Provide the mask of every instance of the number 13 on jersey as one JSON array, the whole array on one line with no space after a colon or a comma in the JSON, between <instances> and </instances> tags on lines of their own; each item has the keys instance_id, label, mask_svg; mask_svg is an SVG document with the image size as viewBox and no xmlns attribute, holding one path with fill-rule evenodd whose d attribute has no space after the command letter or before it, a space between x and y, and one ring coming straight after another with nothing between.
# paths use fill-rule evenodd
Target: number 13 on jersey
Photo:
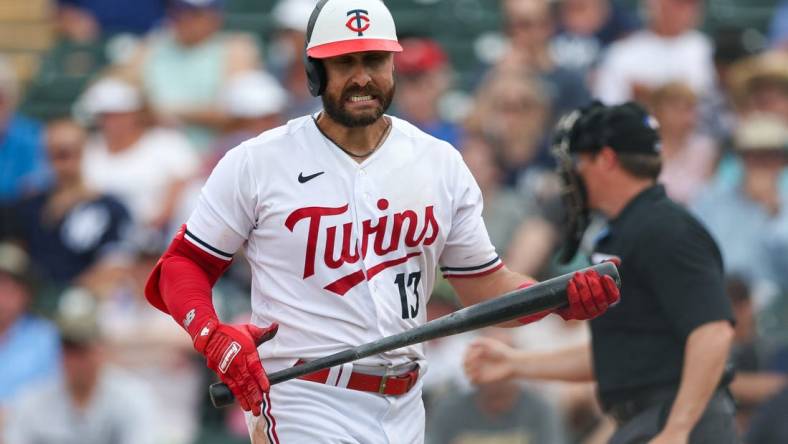
<instances>
[{"instance_id":1,"label":"number 13 on jersey","mask_svg":"<svg viewBox=\"0 0 788 444\"><path fill-rule=\"evenodd\" d=\"M396 275L395 281L394 281L398 288L401 302L401 314L403 319L416 318L419 312L420 301L419 292L419 285L421 277L421 271L418 271L410 273L400 273ZM408 293L412 293L415 300L415 305L410 305Z\"/></svg>"}]
</instances>

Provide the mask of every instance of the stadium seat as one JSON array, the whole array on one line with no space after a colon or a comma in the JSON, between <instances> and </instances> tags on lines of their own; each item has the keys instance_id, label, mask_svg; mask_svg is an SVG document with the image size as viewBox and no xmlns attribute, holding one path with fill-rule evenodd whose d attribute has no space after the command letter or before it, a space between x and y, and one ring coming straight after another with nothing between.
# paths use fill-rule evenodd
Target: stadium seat
<instances>
[{"instance_id":1,"label":"stadium seat","mask_svg":"<svg viewBox=\"0 0 788 444\"><path fill-rule=\"evenodd\" d=\"M276 0L228 0L225 4L225 11L229 13L269 13L276 3Z\"/></svg>"},{"instance_id":2,"label":"stadium seat","mask_svg":"<svg viewBox=\"0 0 788 444\"><path fill-rule=\"evenodd\" d=\"M103 68L107 63L103 42L83 44L61 41L44 56L38 73L29 86L22 105L22 110L32 116L46 120L68 114L74 101L82 92L91 78Z\"/></svg>"},{"instance_id":3,"label":"stadium seat","mask_svg":"<svg viewBox=\"0 0 788 444\"><path fill-rule=\"evenodd\" d=\"M266 13L227 13L225 16L225 29L248 32L265 39L269 39L273 26L273 22L271 16Z\"/></svg>"},{"instance_id":4,"label":"stadium seat","mask_svg":"<svg viewBox=\"0 0 788 444\"><path fill-rule=\"evenodd\" d=\"M10 62L13 67L19 81L22 85L26 85L31 80L38 70L40 63L40 56L38 52L30 51L24 51L20 52L12 52L3 54Z\"/></svg>"},{"instance_id":5,"label":"stadium seat","mask_svg":"<svg viewBox=\"0 0 788 444\"><path fill-rule=\"evenodd\" d=\"M0 51L36 50L37 51L45 50L53 44L55 38L55 34L53 26L47 23L0 23Z\"/></svg>"},{"instance_id":6,"label":"stadium seat","mask_svg":"<svg viewBox=\"0 0 788 444\"><path fill-rule=\"evenodd\" d=\"M51 4L50 0L0 0L0 24L4 24L18 22L34 22L43 21L49 19L52 13Z\"/></svg>"},{"instance_id":7,"label":"stadium seat","mask_svg":"<svg viewBox=\"0 0 788 444\"><path fill-rule=\"evenodd\" d=\"M736 26L740 28L754 28L763 31L767 28L774 10L779 0L709 0L706 9L706 21L702 29L708 32L712 32L721 26Z\"/></svg>"}]
</instances>

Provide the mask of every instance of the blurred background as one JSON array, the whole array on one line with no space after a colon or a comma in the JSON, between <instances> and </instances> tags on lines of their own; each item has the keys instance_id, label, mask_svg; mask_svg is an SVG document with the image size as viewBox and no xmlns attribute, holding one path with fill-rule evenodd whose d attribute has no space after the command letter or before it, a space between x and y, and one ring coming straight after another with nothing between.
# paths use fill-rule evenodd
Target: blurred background
<instances>
[{"instance_id":1,"label":"blurred background","mask_svg":"<svg viewBox=\"0 0 788 444\"><path fill-rule=\"evenodd\" d=\"M213 379L177 324L145 303L144 281L177 227L187 219L204 180L225 152L247 138L320 108L320 102L309 96L301 61L306 23L316 0L0 0L0 382L0 443L218 443L249 442L240 409L210 409L205 388ZM453 144L461 152L485 195L484 217L494 244L510 268L542 279L586 265L582 252L568 267L555 263L562 218L549 147L551 126L565 112L596 97L610 104L634 99L648 107L660 123L665 167L661 179L674 199L689 207L708 227L720 245L728 271L728 291L738 319L734 357L740 371L732 389L739 403L739 426L748 444L788 442L784 423L788 413L788 0L389 0L405 52L395 58L399 90L390 112ZM547 350L588 340L587 326L548 319L513 331L485 331L438 340L427 345L430 369L425 378L428 444L603 443L613 427L596 406L593 385L532 382L470 387L461 370L462 352L475 334L493 335L527 350ZM241 257L215 288L215 302L223 319L240 321L249 317L250 274ZM450 287L441 281L427 305L431 319L458 308Z\"/></svg>"}]
</instances>

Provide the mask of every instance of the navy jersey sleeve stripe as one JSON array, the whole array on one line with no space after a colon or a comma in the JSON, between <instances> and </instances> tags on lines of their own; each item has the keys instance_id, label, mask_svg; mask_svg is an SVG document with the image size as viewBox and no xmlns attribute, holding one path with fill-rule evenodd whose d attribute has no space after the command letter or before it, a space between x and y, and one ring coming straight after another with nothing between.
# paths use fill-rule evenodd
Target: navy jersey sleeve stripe
<instances>
[{"instance_id":1,"label":"navy jersey sleeve stripe","mask_svg":"<svg viewBox=\"0 0 788 444\"><path fill-rule=\"evenodd\" d=\"M484 264L478 266L468 267L442 267L439 269L443 272L467 272L479 270L486 268L496 263L500 259L497 255L495 258L488 262Z\"/></svg>"},{"instance_id":2,"label":"navy jersey sleeve stripe","mask_svg":"<svg viewBox=\"0 0 788 444\"><path fill-rule=\"evenodd\" d=\"M187 229L185 235L191 240L214 253L223 257L227 259L232 259L233 255L222 251L210 245L197 237Z\"/></svg>"}]
</instances>

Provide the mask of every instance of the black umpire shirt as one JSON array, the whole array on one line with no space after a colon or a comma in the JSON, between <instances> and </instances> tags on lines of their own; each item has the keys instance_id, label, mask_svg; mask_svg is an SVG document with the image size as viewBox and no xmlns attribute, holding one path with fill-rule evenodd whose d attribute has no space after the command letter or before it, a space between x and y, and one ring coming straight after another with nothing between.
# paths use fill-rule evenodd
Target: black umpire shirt
<instances>
[{"instance_id":1,"label":"black umpire shirt","mask_svg":"<svg viewBox=\"0 0 788 444\"><path fill-rule=\"evenodd\" d=\"M599 262L607 256L618 256L621 260L621 302L591 322L594 367L600 398L604 406L635 398L649 389L661 387L678 387L681 378L686 339L693 330L706 323L722 320L733 320L732 308L724 289L723 264L718 247L704 227L683 208L669 199L661 185L656 185L645 190L633 199L599 237L592 260Z\"/></svg>"}]
</instances>

